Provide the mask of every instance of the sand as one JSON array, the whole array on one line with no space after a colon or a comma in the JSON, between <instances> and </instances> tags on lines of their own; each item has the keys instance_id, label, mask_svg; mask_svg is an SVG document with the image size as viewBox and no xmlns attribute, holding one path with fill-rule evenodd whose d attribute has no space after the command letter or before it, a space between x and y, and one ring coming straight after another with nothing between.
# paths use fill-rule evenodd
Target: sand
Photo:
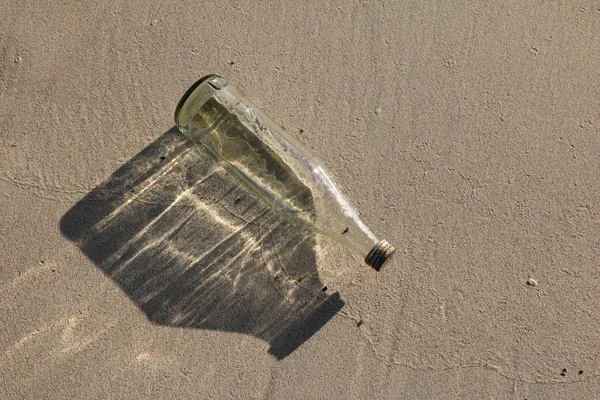
<instances>
[{"instance_id":1,"label":"sand","mask_svg":"<svg viewBox=\"0 0 600 400\"><path fill-rule=\"evenodd\" d=\"M600 7L597 2L410 2L214 2L192 3L170 2L1 2L0 12L0 399L167 398L442 399L446 398L531 399L598 398L600 384L598 262L600 255L600 85ZM380 274L373 271L345 247L284 224L195 150L173 127L173 112L180 97L195 80L212 71L228 78L325 162L374 232L398 247L398 254Z\"/></svg>"}]
</instances>

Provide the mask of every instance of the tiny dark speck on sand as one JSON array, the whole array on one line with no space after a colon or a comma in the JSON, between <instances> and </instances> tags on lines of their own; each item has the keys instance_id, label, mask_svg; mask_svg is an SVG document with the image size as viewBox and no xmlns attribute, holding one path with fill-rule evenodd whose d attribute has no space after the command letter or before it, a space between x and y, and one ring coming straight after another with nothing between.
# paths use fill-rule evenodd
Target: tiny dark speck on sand
<instances>
[{"instance_id":1,"label":"tiny dark speck on sand","mask_svg":"<svg viewBox=\"0 0 600 400\"><path fill-rule=\"evenodd\" d=\"M564 377L565 375L566 377L567 369L565 368L563 368L560 374L560 375Z\"/></svg>"},{"instance_id":2,"label":"tiny dark speck on sand","mask_svg":"<svg viewBox=\"0 0 600 400\"><path fill-rule=\"evenodd\" d=\"M349 229L349 227L347 227L343 230L342 234L344 234L348 233Z\"/></svg>"}]
</instances>

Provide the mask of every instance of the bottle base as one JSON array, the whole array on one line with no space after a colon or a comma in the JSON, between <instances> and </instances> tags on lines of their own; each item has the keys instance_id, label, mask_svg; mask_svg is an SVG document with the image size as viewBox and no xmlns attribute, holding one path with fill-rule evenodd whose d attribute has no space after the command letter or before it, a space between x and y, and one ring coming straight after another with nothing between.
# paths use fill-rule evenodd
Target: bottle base
<instances>
[{"instance_id":1,"label":"bottle base","mask_svg":"<svg viewBox=\"0 0 600 400\"><path fill-rule=\"evenodd\" d=\"M210 74L201 78L197 81L187 90L178 103L175 112L174 116L175 124L179 127L179 114L187 100L197 87L201 84L209 79L214 78L219 76L215 74Z\"/></svg>"},{"instance_id":2,"label":"bottle base","mask_svg":"<svg viewBox=\"0 0 600 400\"><path fill-rule=\"evenodd\" d=\"M368 254L365 259L365 263L373 268L379 272L389 258L390 259L394 253L396 249L385 240L381 240L378 244L373 247Z\"/></svg>"}]
</instances>

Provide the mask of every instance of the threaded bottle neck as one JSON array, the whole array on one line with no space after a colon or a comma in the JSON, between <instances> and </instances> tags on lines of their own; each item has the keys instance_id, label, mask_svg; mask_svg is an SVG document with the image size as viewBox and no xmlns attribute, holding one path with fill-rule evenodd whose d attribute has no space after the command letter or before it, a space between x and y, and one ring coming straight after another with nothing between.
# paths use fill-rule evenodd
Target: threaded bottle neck
<instances>
[{"instance_id":1,"label":"threaded bottle neck","mask_svg":"<svg viewBox=\"0 0 600 400\"><path fill-rule=\"evenodd\" d=\"M385 240L381 240L378 244L373 247L368 254L365 259L365 263L373 268L378 272L383 267L387 260L391 258L396 249Z\"/></svg>"}]
</instances>

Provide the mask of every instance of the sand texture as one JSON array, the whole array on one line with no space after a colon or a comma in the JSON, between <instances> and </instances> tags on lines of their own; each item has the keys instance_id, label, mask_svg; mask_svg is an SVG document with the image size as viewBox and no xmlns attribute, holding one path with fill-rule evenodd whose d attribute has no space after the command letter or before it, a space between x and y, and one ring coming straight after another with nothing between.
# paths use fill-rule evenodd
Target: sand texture
<instances>
[{"instance_id":1,"label":"sand texture","mask_svg":"<svg viewBox=\"0 0 600 400\"><path fill-rule=\"evenodd\" d=\"M288 2L74 1L24 2L0 1L0 386L0 399L243 399L600 399L600 3L596 1L312 1ZM345 247L281 221L175 129L172 112L187 87L209 72L225 76L319 157L334 175L373 231L397 247L396 257L378 274Z\"/></svg>"}]
</instances>

